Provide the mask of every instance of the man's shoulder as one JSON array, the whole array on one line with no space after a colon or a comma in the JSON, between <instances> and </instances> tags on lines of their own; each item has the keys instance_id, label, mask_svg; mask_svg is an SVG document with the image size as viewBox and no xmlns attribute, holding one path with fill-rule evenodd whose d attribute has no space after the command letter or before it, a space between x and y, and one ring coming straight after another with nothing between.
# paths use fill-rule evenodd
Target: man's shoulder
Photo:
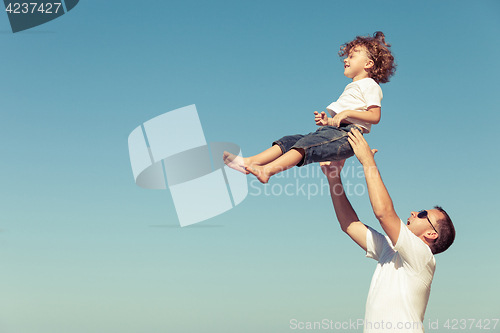
<instances>
[{"instance_id":1,"label":"man's shoulder","mask_svg":"<svg viewBox=\"0 0 500 333\"><path fill-rule=\"evenodd\" d=\"M368 228L367 235L367 251L366 256L373 259L378 260L386 256L388 250L392 256L394 253L394 249L390 240L389 237L368 226L366 227Z\"/></svg>"},{"instance_id":2,"label":"man's shoulder","mask_svg":"<svg viewBox=\"0 0 500 333\"><path fill-rule=\"evenodd\" d=\"M429 246L425 242L410 231L405 224L401 220L401 228L397 243L395 244L394 249L408 265L412 267L414 271L418 272L422 270L424 266L428 266L434 269L436 264L435 258Z\"/></svg>"},{"instance_id":3,"label":"man's shoulder","mask_svg":"<svg viewBox=\"0 0 500 333\"><path fill-rule=\"evenodd\" d=\"M400 231L397 243L394 246L397 251L398 251L403 247L411 246L413 248L417 247L429 252L431 255L432 253L430 248L422 239L418 237L412 232L402 220L400 220Z\"/></svg>"}]
</instances>

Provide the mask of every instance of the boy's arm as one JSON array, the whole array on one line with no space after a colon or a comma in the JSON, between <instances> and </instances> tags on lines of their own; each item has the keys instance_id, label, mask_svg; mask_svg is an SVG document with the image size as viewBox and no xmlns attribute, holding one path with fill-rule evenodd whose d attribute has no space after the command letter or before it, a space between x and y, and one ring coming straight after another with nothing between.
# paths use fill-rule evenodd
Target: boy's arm
<instances>
[{"instance_id":1,"label":"boy's arm","mask_svg":"<svg viewBox=\"0 0 500 333\"><path fill-rule=\"evenodd\" d=\"M366 240L368 228L363 223L359 221L358 217L346 196L343 187L340 176L340 171L345 161L338 161L336 162L322 162L321 165L322 170L327 177L330 187L330 192L335 212L336 212L337 218L343 231L349 235L358 245L366 251L367 249L367 242Z\"/></svg>"},{"instance_id":2,"label":"boy's arm","mask_svg":"<svg viewBox=\"0 0 500 333\"><path fill-rule=\"evenodd\" d=\"M356 119L372 124L378 124L380 120L381 116L381 107L372 105L365 111L346 110L336 114L333 118L328 118L328 125L333 126L339 126L341 122L347 118L352 118Z\"/></svg>"},{"instance_id":3,"label":"boy's arm","mask_svg":"<svg viewBox=\"0 0 500 333\"><path fill-rule=\"evenodd\" d=\"M392 201L378 171L374 158L374 154L377 150L371 150L363 136L357 129L353 129L348 133L349 137L348 139L358 159L363 166L370 200L375 215L382 227L391 240L394 246L397 242L401 226L401 222L394 209Z\"/></svg>"}]
</instances>

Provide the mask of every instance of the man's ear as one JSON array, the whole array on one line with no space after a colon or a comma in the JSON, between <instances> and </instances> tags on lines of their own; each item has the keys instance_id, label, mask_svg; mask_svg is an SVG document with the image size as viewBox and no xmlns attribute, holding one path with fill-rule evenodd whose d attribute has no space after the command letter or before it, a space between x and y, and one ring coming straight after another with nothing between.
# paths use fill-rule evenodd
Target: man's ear
<instances>
[{"instance_id":1,"label":"man's ear","mask_svg":"<svg viewBox=\"0 0 500 333\"><path fill-rule=\"evenodd\" d=\"M438 238L438 234L433 230L431 231L427 231L424 235L425 238L430 241L433 241Z\"/></svg>"}]
</instances>

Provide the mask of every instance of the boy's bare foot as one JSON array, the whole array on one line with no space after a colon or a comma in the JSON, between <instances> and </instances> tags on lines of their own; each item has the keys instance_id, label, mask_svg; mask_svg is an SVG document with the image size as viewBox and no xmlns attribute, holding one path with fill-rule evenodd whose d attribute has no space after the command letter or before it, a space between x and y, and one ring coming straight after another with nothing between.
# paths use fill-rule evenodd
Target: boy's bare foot
<instances>
[{"instance_id":1,"label":"boy's bare foot","mask_svg":"<svg viewBox=\"0 0 500 333\"><path fill-rule=\"evenodd\" d=\"M225 151L223 155L223 160L225 164L231 168L240 172L244 174L249 174L249 172L245 169L245 165L246 159L238 155L235 155Z\"/></svg>"},{"instance_id":2,"label":"boy's bare foot","mask_svg":"<svg viewBox=\"0 0 500 333\"><path fill-rule=\"evenodd\" d=\"M250 164L252 165L245 166L245 169L252 174L256 176L259 181L264 184L268 183L270 176L266 171L266 167L254 164Z\"/></svg>"}]
</instances>

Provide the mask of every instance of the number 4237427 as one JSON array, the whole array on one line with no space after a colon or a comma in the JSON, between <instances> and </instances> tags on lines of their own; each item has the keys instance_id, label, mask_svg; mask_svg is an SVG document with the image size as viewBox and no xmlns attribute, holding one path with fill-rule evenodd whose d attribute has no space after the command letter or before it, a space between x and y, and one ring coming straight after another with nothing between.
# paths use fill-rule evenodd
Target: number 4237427
<instances>
[{"instance_id":1,"label":"number 4237427","mask_svg":"<svg viewBox=\"0 0 500 333\"><path fill-rule=\"evenodd\" d=\"M61 6L61 3L9 3L6 9L7 12L13 14L41 13L50 14L57 14Z\"/></svg>"},{"instance_id":2,"label":"number 4237427","mask_svg":"<svg viewBox=\"0 0 500 333\"><path fill-rule=\"evenodd\" d=\"M460 320L456 319L451 319L453 320L448 319L443 326L444 328L449 329L473 329L471 328L480 329L495 329L499 320L500 319L491 319L493 320L486 319L482 320L470 319L467 320L463 319Z\"/></svg>"}]
</instances>

